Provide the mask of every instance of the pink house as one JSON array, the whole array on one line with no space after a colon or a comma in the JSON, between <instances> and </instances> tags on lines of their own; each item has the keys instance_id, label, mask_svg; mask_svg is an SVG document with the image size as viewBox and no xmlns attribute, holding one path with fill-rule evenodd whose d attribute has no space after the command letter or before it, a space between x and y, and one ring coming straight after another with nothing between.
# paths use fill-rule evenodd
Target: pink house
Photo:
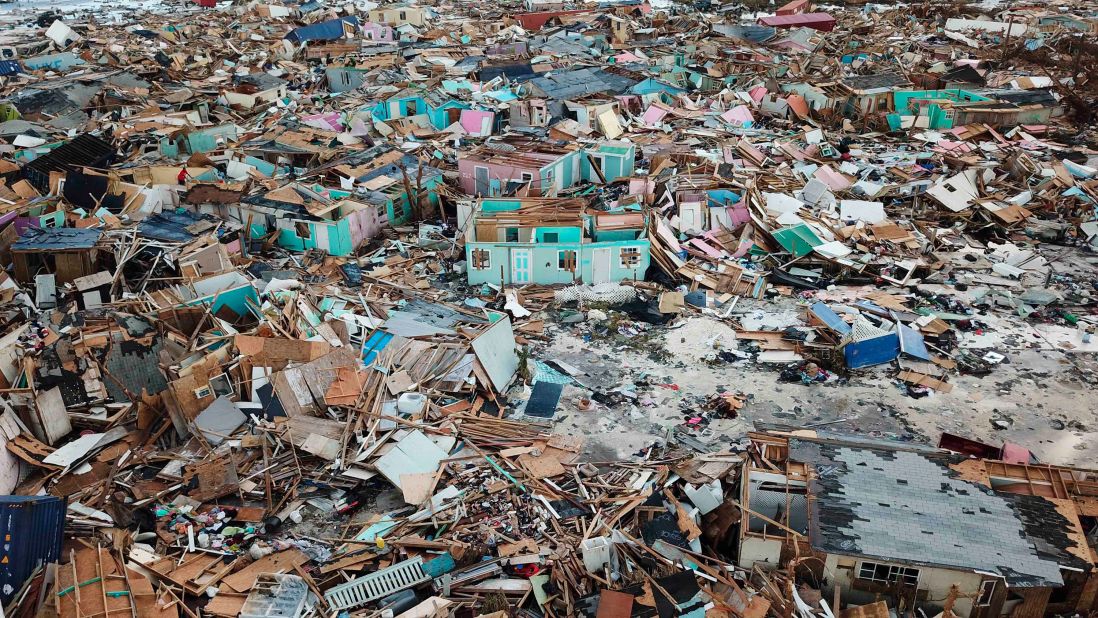
<instances>
[{"instance_id":1,"label":"pink house","mask_svg":"<svg viewBox=\"0 0 1098 618\"><path fill-rule=\"evenodd\" d=\"M484 147L462 153L458 162L460 181L463 192L469 195L494 196L504 195L512 185L530 184L530 195L551 195L555 192L572 185L579 176L579 150L555 146L541 141L520 138L509 140L501 140L498 144L511 147L507 149Z\"/></svg>"},{"instance_id":2,"label":"pink house","mask_svg":"<svg viewBox=\"0 0 1098 618\"><path fill-rule=\"evenodd\" d=\"M360 27L363 38L368 41L387 42L393 42L395 38L393 29L389 25L372 22L361 22Z\"/></svg>"}]
</instances>

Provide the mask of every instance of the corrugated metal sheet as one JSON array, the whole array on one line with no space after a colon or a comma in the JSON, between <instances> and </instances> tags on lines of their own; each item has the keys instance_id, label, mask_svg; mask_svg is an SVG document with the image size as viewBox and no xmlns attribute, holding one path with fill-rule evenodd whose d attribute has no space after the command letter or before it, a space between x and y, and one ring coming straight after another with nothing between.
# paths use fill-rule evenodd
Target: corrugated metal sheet
<instances>
[{"instance_id":1,"label":"corrugated metal sheet","mask_svg":"<svg viewBox=\"0 0 1098 618\"><path fill-rule=\"evenodd\" d=\"M64 499L50 496L0 496L0 537L3 541L0 545L0 600L7 604L29 576L40 564L58 561L61 549L67 504Z\"/></svg>"},{"instance_id":2,"label":"corrugated metal sheet","mask_svg":"<svg viewBox=\"0 0 1098 618\"><path fill-rule=\"evenodd\" d=\"M117 153L111 143L90 134L82 134L65 144L36 159L24 167L24 175L35 188L44 193L49 191L49 172L55 170L67 170L74 167L85 166L96 168L106 168Z\"/></svg>"}]
</instances>

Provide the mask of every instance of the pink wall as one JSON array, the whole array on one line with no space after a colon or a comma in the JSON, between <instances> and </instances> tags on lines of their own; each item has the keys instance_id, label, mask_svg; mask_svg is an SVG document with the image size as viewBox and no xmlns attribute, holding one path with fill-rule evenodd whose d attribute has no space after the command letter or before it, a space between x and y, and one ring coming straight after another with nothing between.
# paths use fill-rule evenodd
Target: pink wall
<instances>
[{"instance_id":1,"label":"pink wall","mask_svg":"<svg viewBox=\"0 0 1098 618\"><path fill-rule=\"evenodd\" d=\"M494 117L494 113L489 111L475 110L462 110L460 114L460 123L464 130L471 136L485 136L491 134ZM487 132L482 131L485 126L485 119L487 119Z\"/></svg>"},{"instance_id":2,"label":"pink wall","mask_svg":"<svg viewBox=\"0 0 1098 618\"><path fill-rule=\"evenodd\" d=\"M390 42L394 40L394 33L392 28L388 25L371 22L364 22L359 25L365 39L377 41L386 41Z\"/></svg>"},{"instance_id":3,"label":"pink wall","mask_svg":"<svg viewBox=\"0 0 1098 618\"><path fill-rule=\"evenodd\" d=\"M366 242L379 234L382 227L378 218L377 209L371 205L367 205L367 207L351 213L346 217L348 221L353 245L356 249Z\"/></svg>"},{"instance_id":4,"label":"pink wall","mask_svg":"<svg viewBox=\"0 0 1098 618\"><path fill-rule=\"evenodd\" d=\"M535 187L539 185L540 169L535 169L517 167L513 165L483 162L472 158L468 159L462 158L458 162L462 191L469 195L475 195L476 190L475 167L488 167L490 180L498 180L502 183L511 180L517 181L521 179L521 173L526 172L533 175Z\"/></svg>"}]
</instances>

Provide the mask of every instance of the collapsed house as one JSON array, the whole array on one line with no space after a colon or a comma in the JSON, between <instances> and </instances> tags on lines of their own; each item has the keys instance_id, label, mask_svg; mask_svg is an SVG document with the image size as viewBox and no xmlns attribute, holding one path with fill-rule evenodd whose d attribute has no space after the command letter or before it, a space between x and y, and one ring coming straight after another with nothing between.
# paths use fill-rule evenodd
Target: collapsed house
<instances>
[{"instance_id":1,"label":"collapsed house","mask_svg":"<svg viewBox=\"0 0 1098 618\"><path fill-rule=\"evenodd\" d=\"M740 499L751 511L741 522L738 565L748 568L760 563L777 566L790 561L818 576L825 598L868 604L886 595L899 607L964 616L1036 615L1093 610L1095 598L1094 527L1093 497L1098 491L1093 471L970 459L943 450L820 431L768 431L751 434L753 456L760 464L744 466Z\"/></svg>"}]
</instances>

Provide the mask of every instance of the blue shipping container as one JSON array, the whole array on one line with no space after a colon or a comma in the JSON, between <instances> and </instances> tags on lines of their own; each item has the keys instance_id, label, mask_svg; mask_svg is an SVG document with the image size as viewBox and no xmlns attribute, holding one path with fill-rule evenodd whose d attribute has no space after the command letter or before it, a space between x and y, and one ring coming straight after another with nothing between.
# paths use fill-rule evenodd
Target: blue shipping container
<instances>
[{"instance_id":1,"label":"blue shipping container","mask_svg":"<svg viewBox=\"0 0 1098 618\"><path fill-rule=\"evenodd\" d=\"M9 496L0 496L0 598L6 605L19 590L27 578L42 564L58 561L62 544L67 504L65 499L51 496Z\"/></svg>"}]
</instances>

